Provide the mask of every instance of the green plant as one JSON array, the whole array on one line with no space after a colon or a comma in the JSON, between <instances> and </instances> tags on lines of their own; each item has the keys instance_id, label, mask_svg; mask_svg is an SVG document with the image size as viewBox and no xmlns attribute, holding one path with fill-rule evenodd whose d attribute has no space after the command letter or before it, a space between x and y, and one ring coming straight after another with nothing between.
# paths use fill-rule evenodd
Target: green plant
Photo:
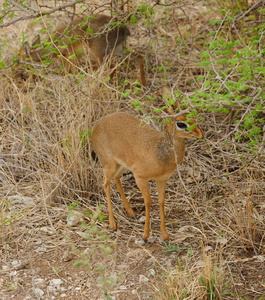
<instances>
[{"instance_id":1,"label":"green plant","mask_svg":"<svg viewBox=\"0 0 265 300\"><path fill-rule=\"evenodd\" d=\"M96 263L97 266L93 270L99 274L98 281L98 286L102 289L103 293L103 298L109 300L113 299L109 295L109 291L111 291L116 284L116 280L115 277L109 276L106 269L104 264L104 260L111 256L115 249L115 245L111 238L106 231L105 227L102 228L102 223L104 226L105 215L101 211L102 206L98 206L93 214L89 212L86 213L90 220L90 224L88 226L84 224L83 225L86 229L83 235L84 238L90 241L90 247L88 253L81 252L81 260L75 263L75 266L78 267L83 265L88 270L90 270L92 261Z\"/></svg>"}]
</instances>

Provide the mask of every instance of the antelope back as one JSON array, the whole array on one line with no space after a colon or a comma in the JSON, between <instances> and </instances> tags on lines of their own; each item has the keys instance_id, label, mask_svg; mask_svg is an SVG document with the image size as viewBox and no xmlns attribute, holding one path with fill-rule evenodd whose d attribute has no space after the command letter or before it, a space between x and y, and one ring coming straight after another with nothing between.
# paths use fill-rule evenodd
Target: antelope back
<instances>
[{"instance_id":1,"label":"antelope back","mask_svg":"<svg viewBox=\"0 0 265 300\"><path fill-rule=\"evenodd\" d=\"M105 15L98 15L90 20L86 17L75 16L71 22L57 26L52 34L52 39L62 55L68 57L73 54L84 48L84 45L87 44L93 57L101 62L102 62L105 55L113 52L114 55L122 55L127 36L130 35L129 29L125 26L117 26L109 29L108 26L112 18ZM35 44L40 44L40 37L39 34L34 38L31 48L28 42L24 43L19 55L24 58L29 57L34 61L41 61L41 56L46 52L41 48L34 49Z\"/></svg>"}]
</instances>

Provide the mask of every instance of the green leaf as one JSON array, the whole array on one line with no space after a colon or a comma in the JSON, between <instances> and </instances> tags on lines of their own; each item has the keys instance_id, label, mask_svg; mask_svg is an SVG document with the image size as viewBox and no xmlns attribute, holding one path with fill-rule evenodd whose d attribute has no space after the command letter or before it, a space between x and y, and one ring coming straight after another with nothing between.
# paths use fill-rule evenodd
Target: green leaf
<instances>
[{"instance_id":1,"label":"green leaf","mask_svg":"<svg viewBox=\"0 0 265 300\"><path fill-rule=\"evenodd\" d=\"M134 14L134 15L131 16L130 20L131 24L136 24L138 20L138 16Z\"/></svg>"},{"instance_id":2,"label":"green leaf","mask_svg":"<svg viewBox=\"0 0 265 300\"><path fill-rule=\"evenodd\" d=\"M154 98L151 96L148 95L146 96L149 100L154 101Z\"/></svg>"},{"instance_id":3,"label":"green leaf","mask_svg":"<svg viewBox=\"0 0 265 300\"><path fill-rule=\"evenodd\" d=\"M139 100L135 100L133 101L132 101L130 105L139 106L141 106L141 102Z\"/></svg>"}]
</instances>

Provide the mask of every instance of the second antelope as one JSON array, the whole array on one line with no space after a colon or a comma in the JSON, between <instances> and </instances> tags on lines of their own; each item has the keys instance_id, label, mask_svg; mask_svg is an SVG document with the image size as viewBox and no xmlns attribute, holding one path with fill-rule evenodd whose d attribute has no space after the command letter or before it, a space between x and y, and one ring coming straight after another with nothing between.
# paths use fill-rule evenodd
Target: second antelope
<instances>
[{"instance_id":1,"label":"second antelope","mask_svg":"<svg viewBox=\"0 0 265 300\"><path fill-rule=\"evenodd\" d=\"M99 120L95 126L92 134L91 141L92 150L96 153L103 167L104 177L104 188L106 193L109 213L110 230L116 230L116 225L112 209L110 190L110 183L113 178L123 202L126 210L130 217L134 217L135 215L124 193L121 183L120 178L125 170L131 170L135 178L137 184L143 196L145 204L146 217L143 237L145 241L149 237L150 225L150 213L151 199L149 190L148 181L152 180L156 181L160 211L161 231L164 240L168 240L169 236L165 224L165 219L164 206L166 186L167 182L174 172L178 164L182 163L185 153L185 138L203 138L204 134L200 127L196 125L194 120L189 119L188 122L185 114L173 117L170 123L164 122L164 128L163 133L152 128L148 125L138 120L135 116L122 112L117 112L106 116ZM167 97L169 96L171 91L168 87L164 86L162 92L164 102L168 105ZM169 111L170 115L176 114L175 110L176 106L169 106Z\"/></svg>"},{"instance_id":2,"label":"second antelope","mask_svg":"<svg viewBox=\"0 0 265 300\"><path fill-rule=\"evenodd\" d=\"M88 49L92 60L99 66L102 64L104 59L107 55L122 56L125 48L126 38L130 35L130 31L125 25L110 27L111 22L117 22L117 20L109 16L100 14L92 18L81 16L75 16L71 22L62 24L55 28L55 29L48 43L54 43L52 48L56 48L58 53L51 56L54 57L64 57L67 72L74 71L73 66L79 63L78 58L85 53L84 49ZM23 46L18 55L24 60L28 58L35 62L46 60L50 53L50 51L42 47L36 47L42 43L39 34L33 39L31 47L27 41L23 45ZM142 85L146 86L146 80L144 68L144 60L142 55L133 51L130 56L132 60L136 62L140 70L140 80ZM70 58L74 55L74 59L70 62Z\"/></svg>"}]
</instances>

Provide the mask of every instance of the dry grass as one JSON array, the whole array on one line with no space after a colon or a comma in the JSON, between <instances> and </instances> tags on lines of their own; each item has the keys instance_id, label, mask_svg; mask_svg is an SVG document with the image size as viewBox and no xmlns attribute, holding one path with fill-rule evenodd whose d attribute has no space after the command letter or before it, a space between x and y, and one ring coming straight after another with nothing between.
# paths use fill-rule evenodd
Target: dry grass
<instances>
[{"instance_id":1,"label":"dry grass","mask_svg":"<svg viewBox=\"0 0 265 300\"><path fill-rule=\"evenodd\" d=\"M145 118L152 115L152 108L161 106L160 89L164 83L177 87L185 95L201 85L196 76L200 74L207 76L208 71L196 65L206 34L212 30L207 21L216 16L211 7L198 4L180 9L157 6L151 35L144 21L132 26L134 34L131 42L135 48L144 49L149 86L145 89L137 90L138 71L123 64L111 82L105 81L109 70L103 68L93 76L88 67L80 76L39 68L24 72L22 78L9 69L0 70L0 230L1 262L0 297L22 299L39 298L37 288L43 290L48 300L53 295L67 299L100 299L110 297L117 299L263 299L265 292L263 265L264 261L264 230L265 168L264 151L256 155L251 155L243 142L238 142L229 133L235 117L233 111L228 114L200 111L198 122L206 134L206 141L188 142L185 161L168 183L165 206L167 227L172 241L167 246L161 242L159 223L159 211L155 186L150 182L150 187L153 204L151 214L151 236L147 244L142 243L144 204L140 193L131 174L124 175L123 183L130 202L137 215L136 219L129 219L123 207L117 191L112 189L114 214L119 230L115 233L108 232L108 220L104 221L100 211L107 215L105 195L102 186L102 168L90 159L89 136L96 121L103 116L118 110L127 111ZM7 60L18 50L17 39L10 45L7 41L7 36L3 35L1 42L4 56ZM56 278L62 280L66 289L54 288L50 281ZM4 32L18 37L19 33L15 27L7 27ZM142 110L138 112L132 104L135 100L140 101ZM173 43L179 36L187 43ZM68 223L72 215L77 215L75 223ZM37 283L38 278L43 278L45 282L42 286ZM159 127L159 120L152 125ZM73 265L78 262L79 268Z\"/></svg>"}]
</instances>

